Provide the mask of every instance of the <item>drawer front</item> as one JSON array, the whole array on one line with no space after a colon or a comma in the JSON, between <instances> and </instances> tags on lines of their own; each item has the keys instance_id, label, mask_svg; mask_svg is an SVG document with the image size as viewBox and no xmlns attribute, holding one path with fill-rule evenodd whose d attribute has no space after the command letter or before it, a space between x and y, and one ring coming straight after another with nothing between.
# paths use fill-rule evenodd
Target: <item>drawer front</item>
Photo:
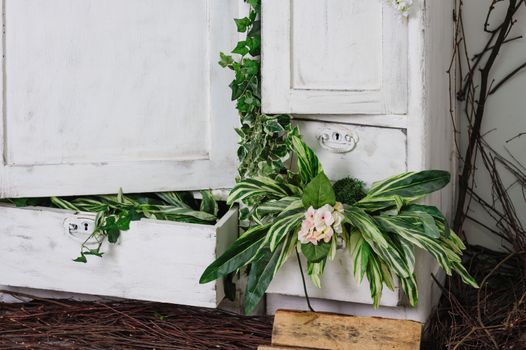
<instances>
[{"instance_id":1,"label":"drawer front","mask_svg":"<svg viewBox=\"0 0 526 350\"><path fill-rule=\"evenodd\" d=\"M130 230L124 232L118 244L105 247L103 259L93 257L85 264L71 261L79 254L81 240L70 235L66 227L69 220L78 216L67 211L38 208L22 208L0 207L0 220L2 224L0 231L0 285L108 296L215 308L224 296L221 282L199 285L199 278L204 269L237 238L237 210L230 210L216 226L200 225L150 220L143 220L131 223Z\"/></svg>"},{"instance_id":2,"label":"drawer front","mask_svg":"<svg viewBox=\"0 0 526 350\"><path fill-rule=\"evenodd\" d=\"M346 124L338 124L313 121L296 121L305 141L314 149L330 179L335 180L348 176L356 177L364 181L369 185L373 182L406 170L406 135L404 130L379 127L361 126ZM361 285L357 285L353 276L352 260L348 252L339 250L334 261L328 263L322 279L322 288L318 289L308 279L307 284L309 297L368 304L372 304L368 283L365 279ZM304 296L303 288L296 256L292 256L276 276L269 288L269 293L297 296ZM398 282L394 291L384 288L380 304L386 306L397 306L400 300ZM307 266L303 261L303 267Z\"/></svg>"},{"instance_id":3,"label":"drawer front","mask_svg":"<svg viewBox=\"0 0 526 350\"><path fill-rule=\"evenodd\" d=\"M358 178L369 185L374 182L407 170L407 136L404 129L332 123L299 120L295 122L300 129L306 143L312 148L319 157L325 171L331 180L337 180L349 176Z\"/></svg>"}]
</instances>

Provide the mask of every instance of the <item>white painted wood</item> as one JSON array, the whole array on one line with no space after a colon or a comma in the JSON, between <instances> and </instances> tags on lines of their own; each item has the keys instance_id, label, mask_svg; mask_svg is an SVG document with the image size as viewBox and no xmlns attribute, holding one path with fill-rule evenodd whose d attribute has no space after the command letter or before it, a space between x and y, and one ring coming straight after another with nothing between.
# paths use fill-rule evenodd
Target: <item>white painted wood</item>
<instances>
[{"instance_id":1,"label":"white painted wood","mask_svg":"<svg viewBox=\"0 0 526 350\"><path fill-rule=\"evenodd\" d=\"M331 180L335 181L345 177L352 176L363 180L368 184L402 172L407 171L407 150L406 145L407 137L404 129L399 129L348 124L340 124L312 121L296 121L304 140L315 152L320 159L324 169ZM352 151L345 153L335 153L322 147L318 138L325 128L331 128L335 131L347 131L358 138L356 146ZM333 134L328 135L333 138Z\"/></svg>"},{"instance_id":2,"label":"white painted wood","mask_svg":"<svg viewBox=\"0 0 526 350\"><path fill-rule=\"evenodd\" d=\"M215 226L153 220L143 220L131 223L130 230L123 233L117 246L110 245L103 247L106 253L102 259L94 257L85 264L72 262L79 252L80 241L65 232L64 221L78 214L63 210L50 210L46 208L18 208L0 205L0 219L2 226L0 252L0 285L23 287L144 300L208 307L216 307L224 297L222 282L199 285L199 278L205 268L219 256L237 237L238 211L231 209ZM94 215L83 213L78 215Z\"/></svg>"},{"instance_id":3,"label":"white painted wood","mask_svg":"<svg viewBox=\"0 0 526 350\"><path fill-rule=\"evenodd\" d=\"M3 162L0 166L0 197L8 197L115 193L120 188L129 193L173 190L229 187L235 182L237 136L233 130L239 119L230 100L228 85L232 74L217 65L217 52L230 50L238 38L231 19L237 16L238 4L236 0L217 1L207 0L114 0L110 1L90 0L80 1L60 0L18 0L4 2L4 17L5 21L2 99L3 122L1 128Z\"/></svg>"},{"instance_id":4,"label":"white painted wood","mask_svg":"<svg viewBox=\"0 0 526 350\"><path fill-rule=\"evenodd\" d=\"M355 281L353 274L352 259L347 251L339 250L336 255L335 260L328 262L321 280L322 288L318 288L311 283L310 279L306 278L307 289L309 297L348 302L371 304L369 285L366 278L359 286ZM284 295L303 297L304 291L296 256L292 255L273 279L267 291L269 293ZM380 302L381 306L396 306L399 302L399 289L397 280L394 291L384 288ZM302 256L302 266L306 266L306 261Z\"/></svg>"},{"instance_id":5,"label":"white painted wood","mask_svg":"<svg viewBox=\"0 0 526 350\"><path fill-rule=\"evenodd\" d=\"M386 1L356 0L263 0L262 40L262 84L263 110L267 113L323 114L407 114L407 26Z\"/></svg>"}]
</instances>

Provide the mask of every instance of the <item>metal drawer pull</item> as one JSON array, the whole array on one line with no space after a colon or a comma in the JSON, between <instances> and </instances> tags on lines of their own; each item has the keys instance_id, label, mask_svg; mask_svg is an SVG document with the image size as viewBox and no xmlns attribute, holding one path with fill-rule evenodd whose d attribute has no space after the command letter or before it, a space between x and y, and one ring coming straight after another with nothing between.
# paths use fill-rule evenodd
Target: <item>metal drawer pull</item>
<instances>
[{"instance_id":1,"label":"metal drawer pull","mask_svg":"<svg viewBox=\"0 0 526 350\"><path fill-rule=\"evenodd\" d=\"M321 129L317 136L317 138L321 146L331 152L336 153L346 153L350 152L356 148L359 138L357 134L349 129L341 126L332 126Z\"/></svg>"}]
</instances>

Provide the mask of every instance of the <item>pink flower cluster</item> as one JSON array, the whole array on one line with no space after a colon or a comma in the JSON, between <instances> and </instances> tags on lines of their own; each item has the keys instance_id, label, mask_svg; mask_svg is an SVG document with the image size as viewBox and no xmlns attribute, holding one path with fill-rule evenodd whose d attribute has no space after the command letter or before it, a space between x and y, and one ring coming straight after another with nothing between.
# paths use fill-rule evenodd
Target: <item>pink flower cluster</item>
<instances>
[{"instance_id":1,"label":"pink flower cluster","mask_svg":"<svg viewBox=\"0 0 526 350\"><path fill-rule=\"evenodd\" d=\"M315 245L322 240L326 243L330 241L334 233L342 233L343 209L343 205L338 202L333 206L327 204L315 210L311 205L305 213L305 219L303 220L301 228L298 234L298 239L302 244L311 243Z\"/></svg>"}]
</instances>

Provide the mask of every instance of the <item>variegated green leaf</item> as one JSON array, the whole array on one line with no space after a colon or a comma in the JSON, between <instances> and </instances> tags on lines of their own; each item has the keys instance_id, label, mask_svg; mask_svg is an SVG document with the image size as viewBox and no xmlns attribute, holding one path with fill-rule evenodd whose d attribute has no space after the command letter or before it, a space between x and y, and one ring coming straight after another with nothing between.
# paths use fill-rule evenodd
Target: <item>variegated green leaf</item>
<instances>
[{"instance_id":1,"label":"variegated green leaf","mask_svg":"<svg viewBox=\"0 0 526 350\"><path fill-rule=\"evenodd\" d=\"M447 171L435 170L424 170L426 171L404 173L394 176L382 181L374 183L368 192L366 197L383 197L396 195L406 199L418 198L419 197L436 191L446 186L450 180L450 175Z\"/></svg>"},{"instance_id":2,"label":"variegated green leaf","mask_svg":"<svg viewBox=\"0 0 526 350\"><path fill-rule=\"evenodd\" d=\"M365 238L369 238L373 241L379 246L384 248L388 248L388 243L385 239L384 236L372 218L362 209L357 207L353 207L345 206L344 215L344 220L348 223L353 227L360 231Z\"/></svg>"},{"instance_id":3,"label":"variegated green leaf","mask_svg":"<svg viewBox=\"0 0 526 350\"><path fill-rule=\"evenodd\" d=\"M276 268L274 273L276 274L278 271L284 264L287 260L291 253L293 252L297 245L298 240L297 237L297 232L290 232L286 237L284 241L279 248L280 249L280 253L277 264L276 263Z\"/></svg>"},{"instance_id":4,"label":"variegated green leaf","mask_svg":"<svg viewBox=\"0 0 526 350\"><path fill-rule=\"evenodd\" d=\"M418 289L415 276L413 273L411 276L404 278L399 278L400 284L405 293L409 300L410 305L415 307L418 303Z\"/></svg>"},{"instance_id":5,"label":"variegated green leaf","mask_svg":"<svg viewBox=\"0 0 526 350\"><path fill-rule=\"evenodd\" d=\"M280 213L284 210L290 205L294 202L301 201L300 197L286 197L276 200L271 200L263 203L257 206L255 210L254 216L259 219L263 219L266 215L275 215Z\"/></svg>"},{"instance_id":6,"label":"variegated green leaf","mask_svg":"<svg viewBox=\"0 0 526 350\"><path fill-rule=\"evenodd\" d=\"M451 273L451 258L455 259L459 261L459 257L455 255L448 257L445 247L436 240L431 237L427 236L423 229L414 225L408 224L407 220L404 220L397 217L380 216L376 218L386 230L400 235L406 240L419 247L427 251L433 256L449 276Z\"/></svg>"},{"instance_id":7,"label":"variegated green leaf","mask_svg":"<svg viewBox=\"0 0 526 350\"><path fill-rule=\"evenodd\" d=\"M56 207L69 210L76 211L81 211L81 210L70 202L60 198L56 197L50 197L51 201Z\"/></svg>"},{"instance_id":8,"label":"variegated green leaf","mask_svg":"<svg viewBox=\"0 0 526 350\"><path fill-rule=\"evenodd\" d=\"M372 251L370 247L363 237L360 231L355 230L351 233L350 240L350 253L353 260L354 279L358 285L361 284L362 281L367 269L369 257L371 255Z\"/></svg>"},{"instance_id":9,"label":"variegated green leaf","mask_svg":"<svg viewBox=\"0 0 526 350\"><path fill-rule=\"evenodd\" d=\"M184 201L182 196L181 193L175 192L159 192L161 193L156 193L157 196L167 203L175 207L180 207L184 208L191 209L189 205Z\"/></svg>"},{"instance_id":10,"label":"variegated green leaf","mask_svg":"<svg viewBox=\"0 0 526 350\"><path fill-rule=\"evenodd\" d=\"M264 226L257 226L248 230L242 235L215 261L204 271L200 279L200 283L203 284L225 276L250 263L256 256L256 254L263 242L270 225L266 225Z\"/></svg>"},{"instance_id":11,"label":"variegated green leaf","mask_svg":"<svg viewBox=\"0 0 526 350\"><path fill-rule=\"evenodd\" d=\"M475 279L474 279L460 262L454 261L456 262L452 262L452 267L455 272L459 274L464 283L470 285L475 288L479 288L479 286Z\"/></svg>"},{"instance_id":12,"label":"variegated green leaf","mask_svg":"<svg viewBox=\"0 0 526 350\"><path fill-rule=\"evenodd\" d=\"M321 277L323 274L326 264L326 259L324 259L318 262L307 262L307 273L311 279L313 283L317 288L321 288Z\"/></svg>"},{"instance_id":13,"label":"variegated green leaf","mask_svg":"<svg viewBox=\"0 0 526 350\"><path fill-rule=\"evenodd\" d=\"M293 151L297 157L298 168L303 185L307 184L319 174L324 171L316 155L311 148L304 143L299 136L292 136L291 138Z\"/></svg>"},{"instance_id":14,"label":"variegated green leaf","mask_svg":"<svg viewBox=\"0 0 526 350\"><path fill-rule=\"evenodd\" d=\"M294 231L300 224L304 216L303 209L301 211L287 215L277 219L275 223L271 227L268 233L271 251L274 251L279 244L289 232Z\"/></svg>"},{"instance_id":15,"label":"variegated green leaf","mask_svg":"<svg viewBox=\"0 0 526 350\"><path fill-rule=\"evenodd\" d=\"M383 274L381 269L380 262L372 253L368 260L368 267L366 271L367 277L369 284L371 297L373 300L373 305L375 308L379 307L383 289Z\"/></svg>"},{"instance_id":16,"label":"variegated green leaf","mask_svg":"<svg viewBox=\"0 0 526 350\"><path fill-rule=\"evenodd\" d=\"M214 222L217 220L216 216L208 213L185 208L169 206L153 206L149 212L157 217L173 218L173 219L186 217L191 218L197 219L206 222Z\"/></svg>"},{"instance_id":17,"label":"variegated green leaf","mask_svg":"<svg viewBox=\"0 0 526 350\"><path fill-rule=\"evenodd\" d=\"M237 201L244 201L255 196L263 196L269 199L279 199L285 197L297 195L301 194L301 190L292 185L283 183L266 177L257 177L243 180L237 183L231 191L227 200L227 204L231 205Z\"/></svg>"},{"instance_id":18,"label":"variegated green leaf","mask_svg":"<svg viewBox=\"0 0 526 350\"><path fill-rule=\"evenodd\" d=\"M217 217L218 211L219 210L217 202L213 196L211 191L209 190L205 190L207 191L201 191L202 199L200 205L200 211L209 213Z\"/></svg>"}]
</instances>

